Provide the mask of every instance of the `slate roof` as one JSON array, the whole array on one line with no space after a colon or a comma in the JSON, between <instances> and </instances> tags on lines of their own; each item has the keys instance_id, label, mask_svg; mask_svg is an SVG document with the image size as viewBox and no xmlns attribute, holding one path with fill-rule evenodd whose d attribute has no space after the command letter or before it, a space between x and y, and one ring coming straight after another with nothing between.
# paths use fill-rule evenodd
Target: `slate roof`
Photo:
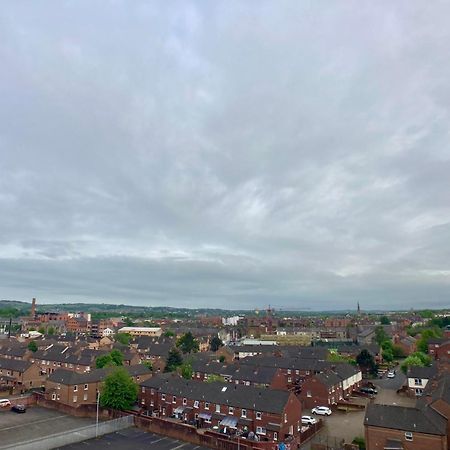
<instances>
[{"instance_id":1,"label":"slate roof","mask_svg":"<svg viewBox=\"0 0 450 450\"><path fill-rule=\"evenodd\" d=\"M360 372L360 369L355 366L352 365L347 363L337 363L333 364L332 369L338 376L340 379L345 380L355 375L359 372Z\"/></svg>"},{"instance_id":2,"label":"slate roof","mask_svg":"<svg viewBox=\"0 0 450 450\"><path fill-rule=\"evenodd\" d=\"M170 375L157 375L141 383L140 386L159 390L161 393L219 404L264 412L269 412L277 414L282 414L290 395L289 391L276 390L239 385L227 383L208 383L192 380L187 380L180 377L176 377Z\"/></svg>"},{"instance_id":3,"label":"slate roof","mask_svg":"<svg viewBox=\"0 0 450 450\"><path fill-rule=\"evenodd\" d=\"M18 360L14 359L0 358L0 369L12 370L13 371L24 372L31 367L32 364L28 361Z\"/></svg>"},{"instance_id":4,"label":"slate roof","mask_svg":"<svg viewBox=\"0 0 450 450\"><path fill-rule=\"evenodd\" d=\"M365 425L390 429L394 429L411 432L438 435L446 435L447 420L428 406L421 409L417 408L411 408L400 406L373 404L372 403L367 406L364 422Z\"/></svg>"},{"instance_id":5,"label":"slate roof","mask_svg":"<svg viewBox=\"0 0 450 450\"><path fill-rule=\"evenodd\" d=\"M95 369L89 372L82 373L78 373L70 370L60 369L55 370L48 378L49 381L66 385L74 385L83 384L102 381L106 376L114 370L114 367L107 367L109 368ZM147 374L151 371L145 365L139 364L138 365L128 366L123 366L131 376L135 376Z\"/></svg>"},{"instance_id":6,"label":"slate roof","mask_svg":"<svg viewBox=\"0 0 450 450\"><path fill-rule=\"evenodd\" d=\"M341 383L341 378L336 374L332 372L328 373L323 373L315 375L316 378L323 384L328 387L330 387L338 385Z\"/></svg>"},{"instance_id":7,"label":"slate roof","mask_svg":"<svg viewBox=\"0 0 450 450\"><path fill-rule=\"evenodd\" d=\"M247 381L258 384L270 384L272 381L278 369L274 367L261 366L243 365L238 363L230 364L222 363L215 361L210 361L197 359L192 361L192 368L194 372L198 372L230 377L234 380L238 380Z\"/></svg>"},{"instance_id":8,"label":"slate roof","mask_svg":"<svg viewBox=\"0 0 450 450\"><path fill-rule=\"evenodd\" d=\"M323 361L310 358L293 358L269 356L255 356L253 357L248 357L240 360L240 365L247 365L272 367L295 370L301 370L317 372L321 372L330 368L330 363L326 361Z\"/></svg>"},{"instance_id":9,"label":"slate roof","mask_svg":"<svg viewBox=\"0 0 450 450\"><path fill-rule=\"evenodd\" d=\"M430 379L434 378L437 374L437 369L435 365L429 367L411 366L408 371L408 378L413 378Z\"/></svg>"}]
</instances>

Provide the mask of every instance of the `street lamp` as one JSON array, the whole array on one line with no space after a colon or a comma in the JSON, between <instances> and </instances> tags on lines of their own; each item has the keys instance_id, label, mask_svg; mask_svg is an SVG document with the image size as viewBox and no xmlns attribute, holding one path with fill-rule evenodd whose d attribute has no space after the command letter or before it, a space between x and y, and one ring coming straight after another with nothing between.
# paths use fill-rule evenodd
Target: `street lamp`
<instances>
[{"instance_id":1,"label":"street lamp","mask_svg":"<svg viewBox=\"0 0 450 450\"><path fill-rule=\"evenodd\" d=\"M100 391L97 391L97 397L96 414L96 438L98 437L98 433L99 415L99 407Z\"/></svg>"}]
</instances>

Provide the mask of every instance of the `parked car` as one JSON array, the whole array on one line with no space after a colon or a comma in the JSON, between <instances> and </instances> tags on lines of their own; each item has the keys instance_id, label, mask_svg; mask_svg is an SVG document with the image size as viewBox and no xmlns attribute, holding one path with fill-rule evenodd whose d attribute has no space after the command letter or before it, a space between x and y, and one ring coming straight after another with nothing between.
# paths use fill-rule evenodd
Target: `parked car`
<instances>
[{"instance_id":1,"label":"parked car","mask_svg":"<svg viewBox=\"0 0 450 450\"><path fill-rule=\"evenodd\" d=\"M378 393L377 390L377 389L369 387L361 387L359 390L364 393L371 395L376 395Z\"/></svg>"},{"instance_id":2,"label":"parked car","mask_svg":"<svg viewBox=\"0 0 450 450\"><path fill-rule=\"evenodd\" d=\"M393 371L389 371L387 375L387 378L395 378L395 372Z\"/></svg>"},{"instance_id":3,"label":"parked car","mask_svg":"<svg viewBox=\"0 0 450 450\"><path fill-rule=\"evenodd\" d=\"M317 423L317 419L311 416L302 416L302 424L305 425L312 425Z\"/></svg>"},{"instance_id":4,"label":"parked car","mask_svg":"<svg viewBox=\"0 0 450 450\"><path fill-rule=\"evenodd\" d=\"M320 406L313 408L311 412L313 413L311 414L324 415L331 415L332 412L330 408L328 407L323 406Z\"/></svg>"},{"instance_id":5,"label":"parked car","mask_svg":"<svg viewBox=\"0 0 450 450\"><path fill-rule=\"evenodd\" d=\"M26 406L22 404L18 404L11 407L11 411L13 411L17 413L25 413L26 411Z\"/></svg>"},{"instance_id":6,"label":"parked car","mask_svg":"<svg viewBox=\"0 0 450 450\"><path fill-rule=\"evenodd\" d=\"M11 403L9 399L0 399L0 407L10 407L11 405Z\"/></svg>"}]
</instances>

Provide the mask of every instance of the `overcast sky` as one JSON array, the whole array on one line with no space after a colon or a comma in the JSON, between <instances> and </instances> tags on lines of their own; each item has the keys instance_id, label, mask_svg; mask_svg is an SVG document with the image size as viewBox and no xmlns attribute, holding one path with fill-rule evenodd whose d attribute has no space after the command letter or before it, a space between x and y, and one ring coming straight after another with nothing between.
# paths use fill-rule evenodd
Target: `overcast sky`
<instances>
[{"instance_id":1,"label":"overcast sky","mask_svg":"<svg viewBox=\"0 0 450 450\"><path fill-rule=\"evenodd\" d=\"M4 1L0 10L0 298L30 301L35 296L42 303L80 301L198 307L251 308L268 306L322 309L361 308L449 307L450 301L450 3L446 1L260 1L28 1Z\"/></svg>"}]
</instances>

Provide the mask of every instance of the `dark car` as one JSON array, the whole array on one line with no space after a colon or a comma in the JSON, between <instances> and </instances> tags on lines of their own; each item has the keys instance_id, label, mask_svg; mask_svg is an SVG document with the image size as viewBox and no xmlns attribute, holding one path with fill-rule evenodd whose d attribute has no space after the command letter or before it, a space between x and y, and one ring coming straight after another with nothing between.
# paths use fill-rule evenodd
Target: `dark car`
<instances>
[{"instance_id":1,"label":"dark car","mask_svg":"<svg viewBox=\"0 0 450 450\"><path fill-rule=\"evenodd\" d=\"M370 395L376 395L378 393L376 389L369 387L361 387L359 391Z\"/></svg>"},{"instance_id":2,"label":"dark car","mask_svg":"<svg viewBox=\"0 0 450 450\"><path fill-rule=\"evenodd\" d=\"M13 411L17 413L25 413L26 411L26 406L22 404L16 404L18 405L14 405L11 407L11 411Z\"/></svg>"}]
</instances>

